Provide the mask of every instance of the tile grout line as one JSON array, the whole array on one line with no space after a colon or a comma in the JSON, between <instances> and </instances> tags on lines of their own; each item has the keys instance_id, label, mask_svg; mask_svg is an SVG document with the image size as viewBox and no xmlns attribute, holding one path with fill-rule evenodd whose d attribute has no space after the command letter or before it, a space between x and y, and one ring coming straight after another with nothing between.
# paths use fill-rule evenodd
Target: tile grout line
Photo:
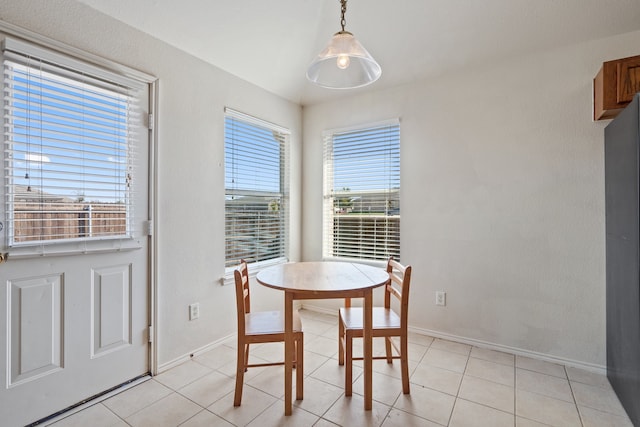
<instances>
[{"instance_id":1,"label":"tile grout line","mask_svg":"<svg viewBox=\"0 0 640 427\"><path fill-rule=\"evenodd\" d=\"M454 404L451 409L448 420L447 425L448 427L451 423L453 414L458 403L461 398L459 395L461 387L465 377L469 362L471 352L471 348L470 350L466 360L464 369L462 373L461 379L456 392L455 397Z\"/></svg>"},{"instance_id":2,"label":"tile grout line","mask_svg":"<svg viewBox=\"0 0 640 427\"><path fill-rule=\"evenodd\" d=\"M577 399L576 399L572 384L567 371L566 366L563 365L563 367L571 393L571 394L575 408L579 418L581 426L584 427L584 422L582 414L577 403Z\"/></svg>"}]
</instances>

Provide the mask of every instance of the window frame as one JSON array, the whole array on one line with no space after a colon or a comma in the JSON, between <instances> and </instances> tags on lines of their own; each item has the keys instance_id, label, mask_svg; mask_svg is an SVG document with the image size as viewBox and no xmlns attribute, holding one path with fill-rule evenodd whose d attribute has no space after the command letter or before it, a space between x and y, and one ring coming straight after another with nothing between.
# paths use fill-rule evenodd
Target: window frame
<instances>
[{"instance_id":1,"label":"window frame","mask_svg":"<svg viewBox=\"0 0 640 427\"><path fill-rule=\"evenodd\" d=\"M278 133L281 138L279 159L281 163L279 169L279 182L280 190L277 195L281 200L279 208L283 211L280 242L282 246L281 256L277 257L248 263L252 277L261 269L273 265L288 262L290 246L290 169L291 131L284 127L261 119L225 106L224 113L224 124L225 130L224 139L225 167L225 274L221 280L223 284L230 284L233 280L233 272L239 259L227 259L227 241L229 237L227 231L227 198L231 193L249 195L253 195L257 197L265 197L274 193L257 190L234 190L227 188L227 172L229 166L227 162L227 119L235 120L243 124ZM227 266L228 261L233 263Z\"/></svg>"},{"instance_id":2,"label":"window frame","mask_svg":"<svg viewBox=\"0 0 640 427\"><path fill-rule=\"evenodd\" d=\"M152 76L100 57L32 33L17 30L0 24L0 42L2 46L0 57L4 63L5 57L18 55L29 56L53 65L79 74L83 73L95 79L107 81L112 84L125 86L132 90L145 91L149 98L149 105L143 105L144 110L149 108L149 127L146 117L141 117L136 126L142 125L151 129L153 108L152 97L155 92L156 78ZM98 252L100 253L133 250L141 248L143 244L141 239L146 237L148 231L140 227L139 223L149 220L127 209L127 222L131 223L135 221L136 226L131 226L127 235L69 238L28 242L10 242L9 229L12 225L4 223L2 241L3 253L16 259L46 256L63 256ZM3 222L13 220L7 188L11 180L5 169L0 195L5 206ZM152 140L152 133L149 129L143 134L139 135L135 142L129 144L149 144ZM3 139L3 158L4 166L10 169L12 165L7 163L6 147L8 143ZM10 124L5 123L5 132ZM3 118L7 117L3 107ZM5 82L4 74L1 81Z\"/></svg>"},{"instance_id":3,"label":"window frame","mask_svg":"<svg viewBox=\"0 0 640 427\"><path fill-rule=\"evenodd\" d=\"M322 227L322 259L329 261L348 261L381 266L385 265L388 256L377 258L367 258L336 255L333 249L334 243L334 219L336 215L334 184L334 153L335 135L354 134L360 132L365 133L382 128L397 127L398 138L397 147L397 162L393 163L397 166L398 170L396 178L398 183L398 188L392 192L397 193L397 197L393 199L397 204L398 214L394 215L384 214L388 218L397 218L397 254L393 254L395 259L400 260L400 248L401 238L400 234L401 220L400 212L401 194L401 184L400 179L401 171L400 160L401 138L400 118L347 127L327 130L323 132L323 188ZM390 187L373 191L378 193L387 192L392 193ZM331 149L331 154L327 151Z\"/></svg>"}]
</instances>

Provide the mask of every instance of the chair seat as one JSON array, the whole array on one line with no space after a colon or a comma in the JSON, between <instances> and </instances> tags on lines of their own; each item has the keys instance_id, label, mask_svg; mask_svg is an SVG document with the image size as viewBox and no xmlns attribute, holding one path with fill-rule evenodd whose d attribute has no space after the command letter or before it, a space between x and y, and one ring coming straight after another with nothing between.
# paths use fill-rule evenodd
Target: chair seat
<instances>
[{"instance_id":1,"label":"chair seat","mask_svg":"<svg viewBox=\"0 0 640 427\"><path fill-rule=\"evenodd\" d=\"M401 321L399 316L391 309L387 309L383 307L373 307L372 317L374 333L375 336L375 330L399 329L401 326ZM355 336L362 336L363 322L363 309L360 307L352 307L346 308L344 307L339 310L340 317L344 324L345 330L355 333Z\"/></svg>"},{"instance_id":2,"label":"chair seat","mask_svg":"<svg viewBox=\"0 0 640 427\"><path fill-rule=\"evenodd\" d=\"M245 314L245 335L261 335L284 334L284 313L280 311L263 311L261 312L253 312ZM293 328L294 332L302 332L302 327L301 321L297 311L293 311Z\"/></svg>"}]
</instances>

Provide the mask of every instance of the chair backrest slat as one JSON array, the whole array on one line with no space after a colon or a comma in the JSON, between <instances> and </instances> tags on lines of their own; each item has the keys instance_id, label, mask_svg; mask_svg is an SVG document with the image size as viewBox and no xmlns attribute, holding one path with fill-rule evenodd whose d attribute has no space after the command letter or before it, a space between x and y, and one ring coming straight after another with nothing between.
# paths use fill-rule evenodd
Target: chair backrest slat
<instances>
[{"instance_id":1,"label":"chair backrest slat","mask_svg":"<svg viewBox=\"0 0 640 427\"><path fill-rule=\"evenodd\" d=\"M400 301L402 301L402 295L400 291L392 286L393 285L387 285L387 292L394 296Z\"/></svg>"},{"instance_id":2,"label":"chair backrest slat","mask_svg":"<svg viewBox=\"0 0 640 427\"><path fill-rule=\"evenodd\" d=\"M386 270L389 274L391 279L390 283L385 288L385 301L384 303L386 308L391 308L391 295L397 298L400 304L400 316L402 326L407 325L408 317L409 291L412 267L410 265L404 266L397 261L390 257L388 261Z\"/></svg>"}]
</instances>

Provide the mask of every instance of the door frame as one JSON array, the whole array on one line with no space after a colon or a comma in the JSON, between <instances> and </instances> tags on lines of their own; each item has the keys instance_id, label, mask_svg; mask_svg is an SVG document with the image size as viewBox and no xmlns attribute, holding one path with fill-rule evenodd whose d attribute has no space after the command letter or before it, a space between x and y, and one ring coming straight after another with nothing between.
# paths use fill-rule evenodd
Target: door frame
<instances>
[{"instance_id":1,"label":"door frame","mask_svg":"<svg viewBox=\"0 0 640 427\"><path fill-rule=\"evenodd\" d=\"M157 158L158 136L157 130L158 118L159 83L157 79L149 83L149 137L148 198L148 221L149 227L148 240L148 262L149 266L148 275L149 299L148 303L149 325L149 367L151 375L154 376L158 374L158 340L159 335L157 326L158 320L157 263L157 223L156 219L157 205L157 184L158 180L157 165Z\"/></svg>"},{"instance_id":2,"label":"door frame","mask_svg":"<svg viewBox=\"0 0 640 427\"><path fill-rule=\"evenodd\" d=\"M159 83L158 78L152 75L91 53L11 23L0 20L0 32L8 36L12 36L53 49L65 54L110 70L114 70L145 83L149 89L148 146L149 150L148 159L148 207L147 230L148 248L147 263L148 311L148 364L151 375L157 375L158 365L157 353L159 332L156 327L158 323L157 260L157 223L155 216L157 209L157 185L158 181L157 162L158 133L157 133L159 89ZM6 254L1 254L0 263L6 261Z\"/></svg>"}]
</instances>

